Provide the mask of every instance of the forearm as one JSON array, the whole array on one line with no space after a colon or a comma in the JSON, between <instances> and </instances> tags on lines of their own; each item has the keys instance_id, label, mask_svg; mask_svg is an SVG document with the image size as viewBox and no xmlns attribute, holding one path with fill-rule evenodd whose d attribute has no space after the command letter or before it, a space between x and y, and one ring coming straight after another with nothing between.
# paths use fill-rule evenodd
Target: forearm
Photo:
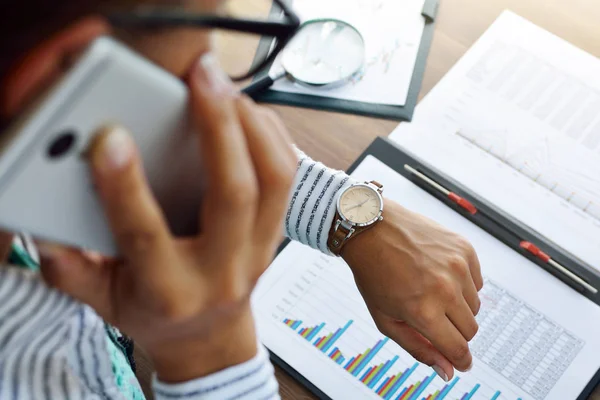
<instances>
[{"instance_id":1,"label":"forearm","mask_svg":"<svg viewBox=\"0 0 600 400\"><path fill-rule=\"evenodd\" d=\"M285 217L284 226L286 236L328 254L327 239L335 214L337 197L345 188L353 183L352 179L342 171L338 171L327 167L321 163L313 160L296 148L298 159L298 167L290 198L288 210Z\"/></svg>"},{"instance_id":2,"label":"forearm","mask_svg":"<svg viewBox=\"0 0 600 400\"><path fill-rule=\"evenodd\" d=\"M153 351L151 357L157 371L153 386L157 399L185 398L190 400L201 399L223 399L227 398L246 399L278 399L278 386L265 349L257 341L253 319L249 307L243 314L238 316L229 325L216 327L213 334L198 339L197 343L173 343L166 346L159 352Z\"/></svg>"},{"instance_id":3,"label":"forearm","mask_svg":"<svg viewBox=\"0 0 600 400\"><path fill-rule=\"evenodd\" d=\"M157 343L147 350L153 362L159 379L164 382L175 383L182 382L201 377L206 376L231 366L245 362L256 356L257 352L257 342L254 323L249 306L238 314L229 318L225 321L214 322L210 330L203 337ZM193 327L182 326L180 330L193 329Z\"/></svg>"},{"instance_id":4,"label":"forearm","mask_svg":"<svg viewBox=\"0 0 600 400\"><path fill-rule=\"evenodd\" d=\"M268 354L263 347L259 347L257 355L244 363L225 369L205 377L178 384L166 384L155 378L153 384L154 393L157 400L187 399L192 400L217 400L228 399L251 400L255 399L274 400L279 399L278 386L274 373L274 369L269 361Z\"/></svg>"}]
</instances>

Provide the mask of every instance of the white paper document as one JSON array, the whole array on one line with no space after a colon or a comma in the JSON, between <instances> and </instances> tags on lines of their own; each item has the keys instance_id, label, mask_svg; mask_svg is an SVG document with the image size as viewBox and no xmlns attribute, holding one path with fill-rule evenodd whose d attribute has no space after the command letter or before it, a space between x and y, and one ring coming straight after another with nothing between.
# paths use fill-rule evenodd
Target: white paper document
<instances>
[{"instance_id":1,"label":"white paper document","mask_svg":"<svg viewBox=\"0 0 600 400\"><path fill-rule=\"evenodd\" d=\"M289 245L279 256L261 279L253 298L253 305L261 339L266 346L332 399L396 399L409 400L434 399L537 400L575 400L600 367L600 307L578 293L518 253L511 249L375 158L369 156L352 175L359 180L369 180L375 177L384 185L386 196L417 212L427 216L466 237L476 248L481 262L485 283L481 293L482 307L477 319L481 329L471 344L475 367L468 373L459 373L447 384L430 368L417 362L396 344L378 332L358 291L348 266L340 259L328 257L296 243Z\"/></svg>"},{"instance_id":2,"label":"white paper document","mask_svg":"<svg viewBox=\"0 0 600 400\"><path fill-rule=\"evenodd\" d=\"M401 124L390 138L417 157L459 182L467 188L600 271L600 60L510 12L505 12L418 106L412 124Z\"/></svg>"},{"instance_id":3,"label":"white paper document","mask_svg":"<svg viewBox=\"0 0 600 400\"><path fill-rule=\"evenodd\" d=\"M401 106L405 105L409 90L426 21L422 13L425 0L293 0L293 7L303 21L321 18L333 18L342 20L355 26L364 37L366 46L366 63L363 75L342 87L331 89L313 89L300 86L287 79L281 79L273 85L273 90L327 97L370 103ZM276 72L281 68L277 61L272 67Z\"/></svg>"}]
</instances>

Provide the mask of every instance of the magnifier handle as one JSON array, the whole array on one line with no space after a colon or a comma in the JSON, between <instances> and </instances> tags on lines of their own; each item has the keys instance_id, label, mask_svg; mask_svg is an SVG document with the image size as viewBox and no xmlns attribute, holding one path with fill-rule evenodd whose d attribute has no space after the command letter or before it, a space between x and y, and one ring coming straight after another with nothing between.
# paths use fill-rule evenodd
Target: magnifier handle
<instances>
[{"instance_id":1,"label":"magnifier handle","mask_svg":"<svg viewBox=\"0 0 600 400\"><path fill-rule=\"evenodd\" d=\"M257 80L242 90L242 92L252 98L254 98L269 88L274 84L274 80L271 76L267 75Z\"/></svg>"}]
</instances>

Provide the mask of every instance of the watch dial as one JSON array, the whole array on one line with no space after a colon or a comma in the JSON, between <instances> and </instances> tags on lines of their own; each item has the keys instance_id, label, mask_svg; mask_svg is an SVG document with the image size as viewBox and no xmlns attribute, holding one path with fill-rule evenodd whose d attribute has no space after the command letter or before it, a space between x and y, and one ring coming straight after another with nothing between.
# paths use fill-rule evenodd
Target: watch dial
<instances>
[{"instance_id":1,"label":"watch dial","mask_svg":"<svg viewBox=\"0 0 600 400\"><path fill-rule=\"evenodd\" d=\"M380 198L375 190L364 186L356 186L350 188L341 195L340 202L340 212L344 218L353 223L363 224L374 220L380 212L381 204Z\"/></svg>"}]
</instances>

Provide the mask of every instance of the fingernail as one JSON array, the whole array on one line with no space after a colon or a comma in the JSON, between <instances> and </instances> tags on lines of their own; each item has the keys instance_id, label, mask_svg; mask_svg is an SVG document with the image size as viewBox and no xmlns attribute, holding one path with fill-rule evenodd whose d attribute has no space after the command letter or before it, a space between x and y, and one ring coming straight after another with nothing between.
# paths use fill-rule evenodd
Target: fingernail
<instances>
[{"instance_id":1,"label":"fingernail","mask_svg":"<svg viewBox=\"0 0 600 400\"><path fill-rule=\"evenodd\" d=\"M448 377L445 372L440 366L436 365L435 365L431 367L436 373L444 382L448 382L449 381Z\"/></svg>"},{"instance_id":2,"label":"fingernail","mask_svg":"<svg viewBox=\"0 0 600 400\"><path fill-rule=\"evenodd\" d=\"M464 372L467 372L471 371L473 367L473 363L471 361L471 364L469 366Z\"/></svg>"},{"instance_id":3,"label":"fingernail","mask_svg":"<svg viewBox=\"0 0 600 400\"><path fill-rule=\"evenodd\" d=\"M122 127L116 126L110 128L106 134L107 135L104 139L101 150L101 158L99 167L106 172L111 172L119 170L128 165L134 152L134 144L128 132Z\"/></svg>"},{"instance_id":4,"label":"fingernail","mask_svg":"<svg viewBox=\"0 0 600 400\"><path fill-rule=\"evenodd\" d=\"M103 256L99 253L95 251L84 250L83 253L87 258L94 262L98 263L102 261L103 260Z\"/></svg>"},{"instance_id":5,"label":"fingernail","mask_svg":"<svg viewBox=\"0 0 600 400\"><path fill-rule=\"evenodd\" d=\"M197 82L201 85L201 89L209 91L217 95L233 95L236 91L235 87L230 79L220 66L215 56L211 53L207 53L200 57L196 64L195 71L197 78Z\"/></svg>"}]
</instances>

